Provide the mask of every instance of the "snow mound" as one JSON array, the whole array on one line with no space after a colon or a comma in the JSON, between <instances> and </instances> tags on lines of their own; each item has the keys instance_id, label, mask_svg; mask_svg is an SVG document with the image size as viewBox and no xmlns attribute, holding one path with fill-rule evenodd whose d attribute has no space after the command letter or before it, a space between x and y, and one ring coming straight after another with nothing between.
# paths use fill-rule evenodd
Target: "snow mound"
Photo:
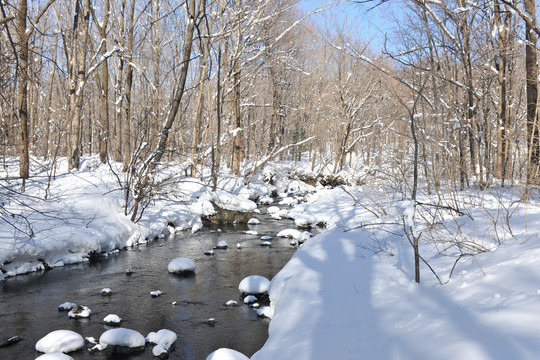
<instances>
[{"instance_id":1,"label":"snow mound","mask_svg":"<svg viewBox=\"0 0 540 360\"><path fill-rule=\"evenodd\" d=\"M264 306L257 310L257 315L261 317L266 317L270 319L272 319L274 314L274 308L270 306Z\"/></svg>"},{"instance_id":2,"label":"snow mound","mask_svg":"<svg viewBox=\"0 0 540 360\"><path fill-rule=\"evenodd\" d=\"M220 208L227 210L245 212L251 212L257 207L256 203L244 197L233 194L226 191L220 190L210 193L206 193L199 198L203 201L208 201L213 203Z\"/></svg>"},{"instance_id":3,"label":"snow mound","mask_svg":"<svg viewBox=\"0 0 540 360\"><path fill-rule=\"evenodd\" d=\"M117 315L113 314L108 314L103 320L103 322L108 324L112 324L116 325L121 323L122 319Z\"/></svg>"},{"instance_id":4,"label":"snow mound","mask_svg":"<svg viewBox=\"0 0 540 360\"><path fill-rule=\"evenodd\" d=\"M297 204L298 202L297 200L291 197L284 197L279 203L280 205L289 206L293 206Z\"/></svg>"},{"instance_id":5,"label":"snow mound","mask_svg":"<svg viewBox=\"0 0 540 360\"><path fill-rule=\"evenodd\" d=\"M300 228L304 228L309 227L313 224L315 223L315 219L313 216L306 214L301 214L294 218L296 226Z\"/></svg>"},{"instance_id":6,"label":"snow mound","mask_svg":"<svg viewBox=\"0 0 540 360\"><path fill-rule=\"evenodd\" d=\"M87 306L81 305L83 306L76 306L68 313L68 317L73 318L86 318L90 316L91 315L91 311Z\"/></svg>"},{"instance_id":7,"label":"snow mound","mask_svg":"<svg viewBox=\"0 0 540 360\"><path fill-rule=\"evenodd\" d=\"M276 206L270 206L269 208L268 206L267 213L271 215L272 214L276 213L280 211L280 208Z\"/></svg>"},{"instance_id":8,"label":"snow mound","mask_svg":"<svg viewBox=\"0 0 540 360\"><path fill-rule=\"evenodd\" d=\"M253 295L249 295L244 298L244 303L246 304L250 304L255 302L259 299Z\"/></svg>"},{"instance_id":9,"label":"snow mound","mask_svg":"<svg viewBox=\"0 0 540 360\"><path fill-rule=\"evenodd\" d=\"M251 294L261 294L267 292L270 285L270 281L266 278L262 276L257 275L253 275L245 278L241 281L239 285L239 289L242 293Z\"/></svg>"},{"instance_id":10,"label":"snow mound","mask_svg":"<svg viewBox=\"0 0 540 360\"><path fill-rule=\"evenodd\" d=\"M35 350L45 353L50 353L61 352L66 353L75 351L81 349L84 345L84 338L79 334L73 331L69 330L58 330L51 332L37 342L35 346Z\"/></svg>"},{"instance_id":11,"label":"snow mound","mask_svg":"<svg viewBox=\"0 0 540 360\"><path fill-rule=\"evenodd\" d=\"M214 247L217 249L227 249L228 247L228 243L224 240L220 240L222 241L219 241L217 245Z\"/></svg>"},{"instance_id":12,"label":"snow mound","mask_svg":"<svg viewBox=\"0 0 540 360\"><path fill-rule=\"evenodd\" d=\"M73 360L73 358L72 357L61 352L55 352L53 353L47 353L40 356L35 359L36 360Z\"/></svg>"},{"instance_id":13,"label":"snow mound","mask_svg":"<svg viewBox=\"0 0 540 360\"><path fill-rule=\"evenodd\" d=\"M260 221L259 220L255 218L251 218L248 222L249 225L255 225L260 223Z\"/></svg>"},{"instance_id":14,"label":"snow mound","mask_svg":"<svg viewBox=\"0 0 540 360\"><path fill-rule=\"evenodd\" d=\"M311 237L311 233L306 231L302 232L298 230L294 229L286 229L281 231L276 235L279 237L292 238L299 241L299 242L303 242L307 240Z\"/></svg>"},{"instance_id":15,"label":"snow mound","mask_svg":"<svg viewBox=\"0 0 540 360\"><path fill-rule=\"evenodd\" d=\"M68 302L64 302L66 303L63 303L58 306L58 310L61 311L69 311L76 307L77 305L74 303Z\"/></svg>"},{"instance_id":16,"label":"snow mound","mask_svg":"<svg viewBox=\"0 0 540 360\"><path fill-rule=\"evenodd\" d=\"M162 355L167 354L172 345L176 342L178 336L174 332L166 329L162 329L157 332L152 332L147 335L146 341L157 345L153 349L153 355L158 357Z\"/></svg>"},{"instance_id":17,"label":"snow mound","mask_svg":"<svg viewBox=\"0 0 540 360\"><path fill-rule=\"evenodd\" d=\"M267 196L262 196L264 197L259 198L259 203L262 205L269 205L273 203L273 199L271 197Z\"/></svg>"},{"instance_id":18,"label":"snow mound","mask_svg":"<svg viewBox=\"0 0 540 360\"><path fill-rule=\"evenodd\" d=\"M211 353L206 359L207 360L249 360L249 358L238 351L226 348L221 348Z\"/></svg>"},{"instance_id":19,"label":"snow mound","mask_svg":"<svg viewBox=\"0 0 540 360\"><path fill-rule=\"evenodd\" d=\"M123 328L118 328L116 329L112 329L107 331L102 334L99 340L99 345L97 345L99 350L102 350L109 346L120 346L124 347L135 348L144 347L146 341L143 335L138 332L134 330Z\"/></svg>"},{"instance_id":20,"label":"snow mound","mask_svg":"<svg viewBox=\"0 0 540 360\"><path fill-rule=\"evenodd\" d=\"M173 259L168 265L168 271L171 273L175 273L194 272L196 268L196 263L192 260L188 258L182 257L178 257L180 258Z\"/></svg>"},{"instance_id":21,"label":"snow mound","mask_svg":"<svg viewBox=\"0 0 540 360\"><path fill-rule=\"evenodd\" d=\"M247 229L246 234L251 235L258 235L257 231L253 230L248 230Z\"/></svg>"}]
</instances>

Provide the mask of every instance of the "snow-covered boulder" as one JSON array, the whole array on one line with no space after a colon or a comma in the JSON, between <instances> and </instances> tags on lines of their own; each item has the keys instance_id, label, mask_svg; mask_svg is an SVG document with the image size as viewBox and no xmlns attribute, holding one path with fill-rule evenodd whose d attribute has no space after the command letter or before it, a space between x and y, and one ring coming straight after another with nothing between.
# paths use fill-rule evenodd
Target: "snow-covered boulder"
<instances>
[{"instance_id":1,"label":"snow-covered boulder","mask_svg":"<svg viewBox=\"0 0 540 360\"><path fill-rule=\"evenodd\" d=\"M221 348L211 353L206 359L207 360L249 360L249 358L238 351L226 348Z\"/></svg>"},{"instance_id":2,"label":"snow-covered boulder","mask_svg":"<svg viewBox=\"0 0 540 360\"><path fill-rule=\"evenodd\" d=\"M228 243L224 240L220 240L222 241L219 241L217 245L214 247L217 249L227 249L228 247Z\"/></svg>"},{"instance_id":3,"label":"snow-covered boulder","mask_svg":"<svg viewBox=\"0 0 540 360\"><path fill-rule=\"evenodd\" d=\"M267 196L264 196L259 198L259 203L262 205L271 205L273 203L273 199L271 197Z\"/></svg>"},{"instance_id":4,"label":"snow-covered boulder","mask_svg":"<svg viewBox=\"0 0 540 360\"><path fill-rule=\"evenodd\" d=\"M68 317L73 318L86 318L90 316L91 315L91 311L87 306L81 305L77 305L68 313Z\"/></svg>"},{"instance_id":5,"label":"snow-covered boulder","mask_svg":"<svg viewBox=\"0 0 540 360\"><path fill-rule=\"evenodd\" d=\"M271 319L273 319L272 318L274 314L274 308L270 306L264 306L257 310L257 315L261 317L265 317Z\"/></svg>"},{"instance_id":6,"label":"snow-covered boulder","mask_svg":"<svg viewBox=\"0 0 540 360\"><path fill-rule=\"evenodd\" d=\"M168 271L171 273L181 274L184 273L191 273L195 271L196 267L196 263L192 260L188 258L182 257L178 257L180 258L173 259L168 265Z\"/></svg>"},{"instance_id":7,"label":"snow-covered boulder","mask_svg":"<svg viewBox=\"0 0 540 360\"><path fill-rule=\"evenodd\" d=\"M77 304L69 302L67 302L60 304L58 307L58 311L69 311L76 307L77 305Z\"/></svg>"},{"instance_id":8,"label":"snow-covered boulder","mask_svg":"<svg viewBox=\"0 0 540 360\"><path fill-rule=\"evenodd\" d=\"M92 348L98 350L102 350L110 346L115 346L129 349L134 351L142 350L144 348L146 341L143 335L138 332L134 330L123 328L119 328L113 329L107 331L102 334L99 340L99 344Z\"/></svg>"},{"instance_id":9,"label":"snow-covered boulder","mask_svg":"<svg viewBox=\"0 0 540 360\"><path fill-rule=\"evenodd\" d=\"M111 325L120 325L120 324L122 320L118 315L112 314L108 314L103 320L104 323Z\"/></svg>"},{"instance_id":10,"label":"snow-covered boulder","mask_svg":"<svg viewBox=\"0 0 540 360\"><path fill-rule=\"evenodd\" d=\"M256 218L251 218L248 222L249 225L255 225L260 224L260 221Z\"/></svg>"},{"instance_id":11,"label":"snow-covered boulder","mask_svg":"<svg viewBox=\"0 0 540 360\"><path fill-rule=\"evenodd\" d=\"M203 218L212 222L222 223L245 222L252 218L252 214L257 206L254 202L244 197L233 194L219 189L218 191L204 194L199 200L203 203L209 203L214 210L213 212L209 213ZM206 204L204 207L208 207Z\"/></svg>"},{"instance_id":12,"label":"snow-covered boulder","mask_svg":"<svg viewBox=\"0 0 540 360\"><path fill-rule=\"evenodd\" d=\"M248 230L247 229L246 234L251 235L258 235L257 231L253 230Z\"/></svg>"},{"instance_id":13,"label":"snow-covered boulder","mask_svg":"<svg viewBox=\"0 0 540 360\"><path fill-rule=\"evenodd\" d=\"M302 243L309 239L312 235L310 232L306 231L302 232L298 230L294 229L286 229L281 231L276 235L279 237L292 238L296 240L301 243Z\"/></svg>"},{"instance_id":14,"label":"snow-covered boulder","mask_svg":"<svg viewBox=\"0 0 540 360\"><path fill-rule=\"evenodd\" d=\"M304 229L309 229L316 221L314 217L310 215L306 214L300 214L294 218L296 226L299 228Z\"/></svg>"},{"instance_id":15,"label":"snow-covered boulder","mask_svg":"<svg viewBox=\"0 0 540 360\"><path fill-rule=\"evenodd\" d=\"M276 206L271 206L267 208L267 213L271 215L280 211L280 208Z\"/></svg>"},{"instance_id":16,"label":"snow-covered boulder","mask_svg":"<svg viewBox=\"0 0 540 360\"><path fill-rule=\"evenodd\" d=\"M258 275L253 275L245 278L241 281L239 285L239 289L242 293L249 294L262 294L267 292L270 284L270 281L266 278L262 276Z\"/></svg>"},{"instance_id":17,"label":"snow-covered boulder","mask_svg":"<svg viewBox=\"0 0 540 360\"><path fill-rule=\"evenodd\" d=\"M284 197L279 203L280 205L289 206L293 206L297 204L298 202L297 200L291 197Z\"/></svg>"},{"instance_id":18,"label":"snow-covered boulder","mask_svg":"<svg viewBox=\"0 0 540 360\"><path fill-rule=\"evenodd\" d=\"M153 349L153 355L157 357L161 357L167 355L169 351L177 339L177 335L172 331L166 329L162 329L157 332L152 332L147 335L146 341L157 345Z\"/></svg>"},{"instance_id":19,"label":"snow-covered boulder","mask_svg":"<svg viewBox=\"0 0 540 360\"><path fill-rule=\"evenodd\" d=\"M47 353L40 356L35 359L36 360L73 360L73 358L72 357L61 352L55 352L53 353Z\"/></svg>"},{"instance_id":20,"label":"snow-covered boulder","mask_svg":"<svg viewBox=\"0 0 540 360\"><path fill-rule=\"evenodd\" d=\"M247 304L251 304L257 301L258 301L257 297L256 297L253 295L249 295L244 298L244 303Z\"/></svg>"},{"instance_id":21,"label":"snow-covered boulder","mask_svg":"<svg viewBox=\"0 0 540 360\"><path fill-rule=\"evenodd\" d=\"M103 296L111 296L112 294L112 290L109 288L105 288L101 290L100 293Z\"/></svg>"},{"instance_id":22,"label":"snow-covered boulder","mask_svg":"<svg viewBox=\"0 0 540 360\"><path fill-rule=\"evenodd\" d=\"M81 349L84 345L84 338L79 334L73 331L69 330L56 330L51 332L37 342L35 346L35 350L45 353L53 353L57 352L66 353L72 352Z\"/></svg>"}]
</instances>

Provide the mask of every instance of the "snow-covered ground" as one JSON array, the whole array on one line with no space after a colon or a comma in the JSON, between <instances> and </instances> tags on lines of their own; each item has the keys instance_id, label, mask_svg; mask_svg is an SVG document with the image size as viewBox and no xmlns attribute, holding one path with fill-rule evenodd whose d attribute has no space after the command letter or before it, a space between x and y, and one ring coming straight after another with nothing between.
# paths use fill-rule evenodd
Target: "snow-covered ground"
<instances>
[{"instance_id":1,"label":"snow-covered ground","mask_svg":"<svg viewBox=\"0 0 540 360\"><path fill-rule=\"evenodd\" d=\"M280 164L271 164L247 187L242 180L229 176L221 177L218 192L212 194L204 182L176 175L182 172L171 167L161 175L167 179L163 193L150 204L137 224L133 224L123 211L123 195L116 178L107 165L99 165L96 158L87 158L80 170L68 174L62 163L48 191L48 200L43 200L47 183L46 173L28 182L25 196L13 195L3 199L5 210L15 214L10 223L0 222L0 278L41 269L45 264L52 267L86 260L90 253L103 254L165 235L172 231L201 228L201 216L213 212L211 200L229 209L254 210L253 199L267 199L273 191L283 199L292 198L303 201L291 208L276 199L276 214L293 218L299 226L326 224L326 231L309 239L300 247L291 260L271 281L269 289L271 307L260 311L271 318L268 341L251 359L274 359L537 359L540 352L540 207L533 201L522 203L517 190L495 188L482 192L453 193L440 201L427 196L418 199L423 205L416 206L399 195L378 187L347 187L331 189L315 187L278 175L287 173ZM407 236L420 238L421 284L414 283L414 255ZM220 350L208 357L212 359L246 359L234 351ZM272 178L274 185L263 182L262 178Z\"/></svg>"}]
</instances>

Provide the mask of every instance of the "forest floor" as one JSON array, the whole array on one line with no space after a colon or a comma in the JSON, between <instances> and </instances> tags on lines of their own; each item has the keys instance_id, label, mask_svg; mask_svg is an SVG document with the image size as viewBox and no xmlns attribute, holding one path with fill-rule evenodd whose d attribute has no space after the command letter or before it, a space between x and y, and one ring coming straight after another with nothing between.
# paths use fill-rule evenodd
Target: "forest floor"
<instances>
[{"instance_id":1,"label":"forest floor","mask_svg":"<svg viewBox=\"0 0 540 360\"><path fill-rule=\"evenodd\" d=\"M203 182L184 176L182 169L172 166L159 173L161 184L136 225L125 215L123 186L118 165L103 165L94 157L85 158L79 171L67 172L66 162L61 162L53 178L48 171L50 167L35 165L24 195L17 192L21 184L16 178L16 163L7 163L2 182L0 236L0 279L39 270L88 260L89 254L106 255L119 249L147 242L175 231L196 231L202 227L201 217L213 213L211 201L229 209L254 210L256 200L274 195L273 203L281 209L277 216L289 216L300 225L325 224L325 231L305 242L285 267L272 280L269 292L271 300L269 338L264 346L252 359L489 359L537 359L540 351L540 208L534 200L521 201L521 193L515 189L495 187L480 191L453 192L438 197L422 195L415 204L385 186L344 186L333 188L307 185L294 177L309 173L309 164L270 163L247 186L242 179L225 174L220 177L217 193ZM419 237L421 283L415 283L414 256L411 241ZM216 353L211 359L227 358Z\"/></svg>"}]
</instances>

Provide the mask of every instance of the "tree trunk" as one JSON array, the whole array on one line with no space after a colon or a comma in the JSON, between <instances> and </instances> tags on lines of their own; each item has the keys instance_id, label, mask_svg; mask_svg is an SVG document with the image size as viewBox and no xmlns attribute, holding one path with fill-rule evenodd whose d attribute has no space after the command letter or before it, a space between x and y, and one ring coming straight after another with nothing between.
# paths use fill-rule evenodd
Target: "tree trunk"
<instances>
[{"instance_id":1,"label":"tree trunk","mask_svg":"<svg viewBox=\"0 0 540 360\"><path fill-rule=\"evenodd\" d=\"M240 60L236 59L234 66L234 79L233 98L234 124L236 131L233 144L232 163L232 171L234 175L239 176L240 174L240 165L244 158L244 136L243 131L240 130L242 126L241 117L241 111L240 102L241 98L240 79L241 72L240 67Z\"/></svg>"},{"instance_id":2,"label":"tree trunk","mask_svg":"<svg viewBox=\"0 0 540 360\"><path fill-rule=\"evenodd\" d=\"M75 61L76 77L71 80L71 97L70 101L72 114L71 119L70 157L68 166L70 170L79 168L81 152L81 124L83 101L84 86L86 74L86 59L90 10L91 5L89 0L84 1L83 17L79 27L77 23L75 31L78 35L80 32L80 48L76 52L74 48L72 57Z\"/></svg>"},{"instance_id":3,"label":"tree trunk","mask_svg":"<svg viewBox=\"0 0 540 360\"><path fill-rule=\"evenodd\" d=\"M537 111L537 103L538 97L537 80L538 72L536 47L537 41L537 36L532 27L526 21L526 52L525 56L527 103L527 129L528 151L529 161L528 165L527 180L528 184L540 184L540 174L539 170L540 162L540 146ZM532 26L536 26L536 17L535 0L525 0L525 10L532 22Z\"/></svg>"},{"instance_id":4,"label":"tree trunk","mask_svg":"<svg viewBox=\"0 0 540 360\"><path fill-rule=\"evenodd\" d=\"M109 78L108 61L106 58L101 65L102 75L100 84L101 114L101 125L99 139L99 148L100 160L102 163L106 163L108 155L108 145L110 136L109 133L110 129L109 112ZM102 57L107 51L106 41L109 18L110 0L105 0L104 5L104 19L101 25L96 22L102 43L101 50Z\"/></svg>"},{"instance_id":5,"label":"tree trunk","mask_svg":"<svg viewBox=\"0 0 540 360\"><path fill-rule=\"evenodd\" d=\"M136 0L131 0L128 16L128 20L129 24L127 36L127 67L125 91L123 134L122 133L123 141L123 172L128 171L132 156L131 151L131 112L132 96L133 74L133 67L131 63L133 60L134 32L135 23L134 22L134 18L135 4Z\"/></svg>"},{"instance_id":6,"label":"tree trunk","mask_svg":"<svg viewBox=\"0 0 540 360\"><path fill-rule=\"evenodd\" d=\"M28 75L29 43L29 35L26 30L27 22L28 8L26 0L20 0L17 14L16 23L20 47L18 56L19 60L19 74L20 78L18 84L18 108L17 112L19 123L19 150L20 162L19 175L23 180L23 192L24 190L24 180L29 178L29 144L28 121L28 84L29 80Z\"/></svg>"}]
</instances>

